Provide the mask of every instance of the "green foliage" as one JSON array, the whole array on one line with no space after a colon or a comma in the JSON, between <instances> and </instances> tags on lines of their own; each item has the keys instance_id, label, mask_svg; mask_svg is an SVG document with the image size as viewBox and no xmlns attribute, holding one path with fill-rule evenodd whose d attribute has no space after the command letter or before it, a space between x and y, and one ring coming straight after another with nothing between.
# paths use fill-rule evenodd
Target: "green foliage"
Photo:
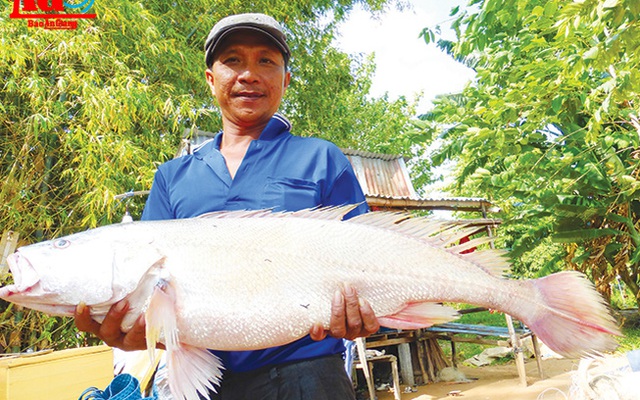
<instances>
[{"instance_id":1,"label":"green foliage","mask_svg":"<svg viewBox=\"0 0 640 400\"><path fill-rule=\"evenodd\" d=\"M2 312L0 316L0 353L15 353L24 352L30 349L34 350L50 348L69 348L84 345L93 345L98 344L98 340L76 330L72 318L51 317L39 312L22 308L0 300Z\"/></svg>"},{"instance_id":2,"label":"green foliage","mask_svg":"<svg viewBox=\"0 0 640 400\"><path fill-rule=\"evenodd\" d=\"M611 299L611 303L615 309L624 310L632 309L637 306L634 295L627 286L618 279L611 282L612 290ZM640 328L639 324L636 328Z\"/></svg>"},{"instance_id":3,"label":"green foliage","mask_svg":"<svg viewBox=\"0 0 640 400\"><path fill-rule=\"evenodd\" d=\"M459 323L480 325L505 327L507 326L505 316L503 313L499 312L484 311L482 312L477 312L465 314L461 315L455 322ZM474 306L466 306L457 308L459 309L471 308Z\"/></svg>"},{"instance_id":4,"label":"green foliage","mask_svg":"<svg viewBox=\"0 0 640 400\"><path fill-rule=\"evenodd\" d=\"M640 328L623 328L623 336L618 337L619 347L617 350L617 354L624 354L630 351L640 349Z\"/></svg>"},{"instance_id":5,"label":"green foliage","mask_svg":"<svg viewBox=\"0 0 640 400\"><path fill-rule=\"evenodd\" d=\"M349 57L332 47L336 22L344 18L354 4L361 3L374 13L382 10L392 0L251 0L203 0L182 2L113 0L96 2L93 7L97 19L79 21L77 30L63 31L28 28L25 20L10 20L12 2L4 2L0 9L0 75L3 79L0 94L0 232L10 229L19 232L24 244L119 221L126 209L113 195L149 189L157 166L174 155L186 127L214 131L220 130L220 117L204 78L203 42L214 23L226 15L244 12L267 12L285 25L293 52L291 63L293 80L281 108L293 122L295 134L320 136L343 146L366 150L409 154L411 142L402 140L402 131L408 128L414 106L405 100L371 99L369 93L374 64L369 60ZM57 348L86 343L84 336L75 337L73 325L64 319L46 319L26 312L23 318L34 332L17 336L21 345L5 345L22 349L52 346ZM145 198L128 199L128 208L136 219L141 213ZM0 308L8 313L2 321L12 320L15 310L3 303Z\"/></svg>"},{"instance_id":6,"label":"green foliage","mask_svg":"<svg viewBox=\"0 0 640 400\"><path fill-rule=\"evenodd\" d=\"M530 253L528 265L520 265L521 273L531 275L538 271L552 271L558 268L576 268L589 274L602 294L609 295L611 282L618 274L640 302L640 237L638 233L639 158L640 57L636 50L640 45L640 3L634 0L604 1L533 0L525 2L514 0L485 0L476 2L478 9L455 10L452 26L457 33L456 42L437 41L444 51L474 67L478 78L460 94L437 98L434 108L425 118L427 132L444 144L433 158L434 165L456 161L456 182L452 190L457 195L488 197L501 207L513 254L521 261ZM541 257L547 260L544 266L532 264Z\"/></svg>"},{"instance_id":7,"label":"green foliage","mask_svg":"<svg viewBox=\"0 0 640 400\"><path fill-rule=\"evenodd\" d=\"M294 55L291 65L293 81L282 108L300 135L320 135L341 145L368 150L408 153L408 144L393 139L406 127L414 108L404 100L369 99L368 92L374 67L371 61L351 59L331 46L335 24L327 17L331 11L336 19L343 18L357 0L341 2L311 1L261 1L251 2L202 0L169 6L164 2L98 2L94 6L97 19L80 22L77 30L61 31L27 28L25 20L9 20L11 4L6 3L0 15L2 41L0 66L4 79L0 100L2 107L0 135L0 169L7 182L0 189L0 228L17 230L28 242L117 221L124 209L112 196L128 191L149 189L156 166L174 155L184 129L195 127L212 132L220 128L220 119L205 81L202 42L217 19L232 13L265 11L284 22L288 30ZM373 10L380 10L387 1L371 0L365 3ZM139 214L142 204L132 204L133 214ZM318 21L321 16L328 21L322 26Z\"/></svg>"}]
</instances>

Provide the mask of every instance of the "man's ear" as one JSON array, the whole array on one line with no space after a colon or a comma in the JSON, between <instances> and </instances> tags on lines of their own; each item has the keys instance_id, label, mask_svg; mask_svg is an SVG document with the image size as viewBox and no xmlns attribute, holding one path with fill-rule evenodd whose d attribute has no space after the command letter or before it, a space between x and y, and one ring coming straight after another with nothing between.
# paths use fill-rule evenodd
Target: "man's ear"
<instances>
[{"instance_id":1,"label":"man's ear","mask_svg":"<svg viewBox=\"0 0 640 400\"><path fill-rule=\"evenodd\" d=\"M208 68L205 70L205 74L206 80L208 84L209 85L213 96L215 97L214 83L215 81L214 75L210 68Z\"/></svg>"},{"instance_id":2,"label":"man's ear","mask_svg":"<svg viewBox=\"0 0 640 400\"><path fill-rule=\"evenodd\" d=\"M290 81L291 77L291 73L290 71L286 71L285 73L284 82L284 88L285 90L288 88Z\"/></svg>"}]
</instances>

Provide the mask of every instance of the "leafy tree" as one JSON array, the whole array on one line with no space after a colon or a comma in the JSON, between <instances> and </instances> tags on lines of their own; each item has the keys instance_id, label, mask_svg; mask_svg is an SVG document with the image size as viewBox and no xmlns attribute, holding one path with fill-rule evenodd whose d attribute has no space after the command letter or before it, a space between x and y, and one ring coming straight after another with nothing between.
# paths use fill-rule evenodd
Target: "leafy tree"
<instances>
[{"instance_id":1,"label":"leafy tree","mask_svg":"<svg viewBox=\"0 0 640 400\"><path fill-rule=\"evenodd\" d=\"M295 35L295 48L292 69L292 81L285 97L284 112L294 123L294 131L301 135L321 137L332 141L339 146L378 152L400 154L409 154L411 150L411 143L399 140L410 128L409 117L415 115L415 101L411 103L404 98L391 102L385 97L376 99L370 97L371 78L376 68L371 58L364 59L351 57L332 47L335 36L333 29L321 31L312 25L297 25Z\"/></svg>"},{"instance_id":2,"label":"leafy tree","mask_svg":"<svg viewBox=\"0 0 640 400\"><path fill-rule=\"evenodd\" d=\"M2 116L0 167L7 183L0 191L0 227L19 230L24 238L41 238L111 222L122 213L122 205L113 200L113 195L131 190L148 189L157 164L173 156L184 129L194 127L215 132L220 126L219 116L203 76L204 67L202 43L212 25L221 17L232 13L264 10L285 23L290 33L294 56L292 62L293 82L282 108L290 115L298 134L322 136L340 145L401 152L407 149L382 144L405 125L412 110L406 101L389 102L383 99L367 99L373 65L352 60L331 47L334 24L319 25L317 19L332 10L336 18L342 18L353 5L352 1L336 3L320 1L272 2L206 1L173 3L159 2L96 2L97 20L81 21L77 30L64 32L27 28L24 20L9 20L11 4L5 4L2 14L2 60L0 66L4 80L1 96ZM370 0L366 3L372 10L380 10L386 1ZM378 137L366 134L375 127ZM383 115L393 123L382 124Z\"/></svg>"},{"instance_id":3,"label":"leafy tree","mask_svg":"<svg viewBox=\"0 0 640 400\"><path fill-rule=\"evenodd\" d=\"M467 10L454 9L452 26L458 35L455 41L438 40L440 47L476 70L478 78L459 95L439 97L432 112L424 118L429 126L426 131L442 140L443 145L434 157L436 166L448 159L457 161L455 193L489 197L501 207L512 236L513 255L517 257L526 252L536 253L543 245L549 251L549 238L557 244L544 268L552 270L565 265L588 273L602 293L609 296L612 281L618 274L640 302L640 240L638 218L640 214L639 148L640 60L640 3L634 0L530 0L474 0ZM427 27L422 33L427 42L435 40L437 29Z\"/></svg>"},{"instance_id":4,"label":"leafy tree","mask_svg":"<svg viewBox=\"0 0 640 400\"><path fill-rule=\"evenodd\" d=\"M79 21L77 30L63 31L28 28L25 20L10 20L12 2L4 2L0 9L0 75L2 79L0 94L0 232L10 229L20 233L23 244L118 221L124 212L124 205L113 196L130 190L149 190L157 165L175 155L185 127L217 132L221 121L204 78L203 42L213 24L223 16L244 12L265 12L283 22L288 31L294 56L291 63L293 81L282 108L291 118L296 132L303 135L319 135L338 144L368 150L407 152L409 147L391 138L407 125L413 106L404 100L370 99L368 95L373 64L366 60L352 59L332 47L335 23L344 17L355 3L363 3L373 12L380 11L391 0L252 0L142 1L114 0L95 2L94 9L97 19ZM43 335L32 335L29 329L16 328L4 343L23 343L22 348L36 343ZM5 319L29 320L19 327L27 327L33 319L6 308ZM145 199L139 198L128 202L133 216L140 214ZM63 331L73 331L66 321ZM50 338L53 327L44 333Z\"/></svg>"}]
</instances>

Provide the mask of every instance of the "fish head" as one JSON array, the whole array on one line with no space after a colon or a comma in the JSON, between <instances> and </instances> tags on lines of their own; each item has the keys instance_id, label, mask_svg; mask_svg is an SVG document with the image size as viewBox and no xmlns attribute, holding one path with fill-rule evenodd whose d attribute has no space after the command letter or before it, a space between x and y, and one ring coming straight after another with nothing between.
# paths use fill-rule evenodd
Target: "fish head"
<instances>
[{"instance_id":1,"label":"fish head","mask_svg":"<svg viewBox=\"0 0 640 400\"><path fill-rule=\"evenodd\" d=\"M133 288L144 272L154 261L149 261L149 265L142 264L138 268L131 265L147 255L143 248L134 246L129 240L130 236L126 231L113 229L111 225L22 247L7 258L14 283L10 285L0 288L0 298L13 303L55 315L73 315L75 306L81 302L91 306L108 306L123 298ZM151 257L158 257L154 253Z\"/></svg>"}]
</instances>

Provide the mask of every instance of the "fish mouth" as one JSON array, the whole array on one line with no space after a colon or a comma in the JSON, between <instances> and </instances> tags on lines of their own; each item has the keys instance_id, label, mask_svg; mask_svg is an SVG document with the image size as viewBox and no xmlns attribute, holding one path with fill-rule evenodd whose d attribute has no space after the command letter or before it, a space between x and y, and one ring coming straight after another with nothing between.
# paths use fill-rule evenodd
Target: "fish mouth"
<instances>
[{"instance_id":1,"label":"fish mouth","mask_svg":"<svg viewBox=\"0 0 640 400\"><path fill-rule=\"evenodd\" d=\"M35 269L28 259L23 255L17 252L10 255L7 259L10 270L14 280L14 284L8 285L0 288L0 298L13 303L54 315L72 316L76 307L47 301L40 284L40 278Z\"/></svg>"},{"instance_id":2,"label":"fish mouth","mask_svg":"<svg viewBox=\"0 0 640 400\"><path fill-rule=\"evenodd\" d=\"M29 291L32 288L39 282L39 277L35 269L26 257L25 257L18 252L16 252L8 256L7 261L14 281L13 285L0 288L0 297L5 298L14 294L22 294Z\"/></svg>"}]
</instances>

